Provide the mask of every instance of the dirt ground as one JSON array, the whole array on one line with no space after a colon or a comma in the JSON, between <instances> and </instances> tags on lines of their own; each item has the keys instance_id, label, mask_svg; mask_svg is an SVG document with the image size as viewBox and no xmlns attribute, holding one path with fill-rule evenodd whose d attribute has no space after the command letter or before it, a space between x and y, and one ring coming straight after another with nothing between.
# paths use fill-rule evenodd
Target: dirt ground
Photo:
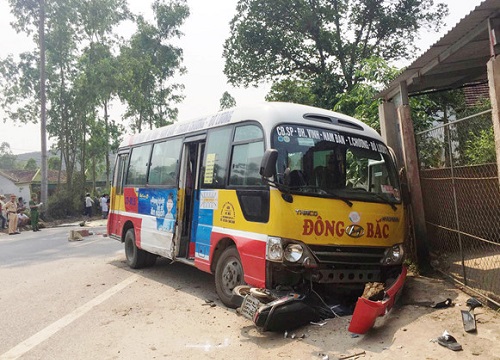
<instances>
[{"instance_id":1,"label":"dirt ground","mask_svg":"<svg viewBox=\"0 0 500 360\"><path fill-rule=\"evenodd\" d=\"M185 326L177 326L176 337L183 338L193 336L193 327L205 314L212 317L210 322L199 328L200 333L210 333L209 329L225 339L221 344L214 343L209 352L203 352L202 358L218 358L247 359L255 357L262 359L324 359L421 359L430 360L453 359L479 359L500 360L500 312L487 307L479 307L474 310L477 324L477 332L465 332L460 310L467 310L466 302L471 296L436 274L431 277L412 275L408 277L401 297L390 313L377 319L374 327L365 335L355 335L347 331L351 316L329 319L322 325L311 324L293 331L283 333L259 332L253 323L220 304L217 298L213 298L217 306L213 308L202 306L205 310L203 314L196 311L183 312ZM457 339L464 350L455 352L438 344L436 339L446 331ZM187 359L200 359L199 349L194 351L182 351L182 358ZM430 306L449 298L453 301L450 307L436 309ZM93 219L84 226L104 226L107 220ZM176 358L175 352L170 350L166 358ZM186 302L200 302L195 299L185 298Z\"/></svg>"},{"instance_id":2,"label":"dirt ground","mask_svg":"<svg viewBox=\"0 0 500 360\"><path fill-rule=\"evenodd\" d=\"M204 300L212 290L195 289L194 297L183 295L183 304L168 308L173 311L170 324L163 324L154 331L149 330L148 334L154 337L149 341L155 345L155 358L212 359L322 359L326 360L341 359L423 359L430 360L453 359L479 359L500 360L500 315L487 307L476 308L477 333L468 333L464 331L460 310L467 309L465 304L469 296L445 281L432 278L410 276L398 305L387 315L378 319L374 327L366 334L357 336L347 331L351 316L330 319L323 325L310 325L285 333L259 332L252 322L238 315L233 310L224 308L215 297L215 307L203 306ZM463 347L462 351L455 352L438 344L436 340L446 329ZM434 309L429 305L451 298L454 305L448 308ZM122 348L120 354L126 358L133 354ZM159 291L154 284L150 290L155 293ZM176 317L179 313L183 314L182 321ZM175 334L169 332L175 327ZM180 310L188 308L192 311ZM153 307L161 304L156 302Z\"/></svg>"},{"instance_id":3,"label":"dirt ground","mask_svg":"<svg viewBox=\"0 0 500 360\"><path fill-rule=\"evenodd\" d=\"M500 359L500 314L487 307L475 308L477 327L476 333L465 332L460 311L467 309L466 302L470 297L452 284L442 279L417 276L410 276L406 282L403 294L399 302L387 316L378 319L374 327L366 334L357 336L346 331L351 316L328 320L324 326L310 325L290 333L284 341L288 341L293 348L294 356L289 356L285 351L275 355L286 358L305 359L317 357L323 359L424 359L428 360L447 359ZM446 329L462 346L463 350L455 352L438 344L436 340ZM430 306L448 298L453 301L450 307L435 309ZM300 349L304 344L304 353L310 353L311 357L299 355ZM318 350L310 352L308 344L313 344Z\"/></svg>"},{"instance_id":4,"label":"dirt ground","mask_svg":"<svg viewBox=\"0 0 500 360\"><path fill-rule=\"evenodd\" d=\"M475 309L477 325L477 333L465 333L460 310L467 310L466 301L471 297L443 279L414 276L410 276L407 280L403 294L398 305L384 318L379 318L374 328L368 333L360 337L355 349L349 349L348 353L342 355L351 355L359 352L367 351L363 358L386 359L400 358L417 359L500 359L500 314L487 307L480 307ZM438 344L435 339L446 330L462 345L463 351L455 352ZM448 299L452 299L452 306L446 308L434 309L431 305Z\"/></svg>"},{"instance_id":5,"label":"dirt ground","mask_svg":"<svg viewBox=\"0 0 500 360\"><path fill-rule=\"evenodd\" d=\"M122 276L125 271L139 275L138 279L118 296L107 302L83 320L40 346L28 358L76 358L70 352L75 350L64 346L69 338L79 339L78 347L85 349L85 355L78 358L131 359L135 358L202 359L327 359L423 359L430 360L453 359L485 359L500 360L500 313L486 307L476 308L477 333L465 333L460 310L467 310L466 301L471 297L450 283L436 277L409 276L402 295L395 307L386 316L378 318L374 328L364 335L354 335L347 331L351 316L328 319L324 325L311 324L287 333L260 332L251 322L222 305L215 294L213 276L179 263L172 264L164 259L159 261L155 267L138 271L130 271L125 264L124 256L122 252L112 260L106 273ZM438 344L436 340L446 329L462 346L464 350L455 352ZM448 299L452 299L453 305L445 308L435 309L429 305ZM86 226L102 226L106 221L94 219ZM206 306L206 298L214 301L215 307ZM96 279L95 288L103 281Z\"/></svg>"}]
</instances>

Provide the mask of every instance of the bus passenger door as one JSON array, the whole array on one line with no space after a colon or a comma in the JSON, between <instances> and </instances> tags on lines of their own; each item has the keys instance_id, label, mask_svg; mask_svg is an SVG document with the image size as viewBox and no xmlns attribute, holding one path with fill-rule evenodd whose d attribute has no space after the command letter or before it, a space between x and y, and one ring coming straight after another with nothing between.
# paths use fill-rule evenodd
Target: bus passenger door
<instances>
[{"instance_id":1,"label":"bus passenger door","mask_svg":"<svg viewBox=\"0 0 500 360\"><path fill-rule=\"evenodd\" d=\"M179 216L179 228L177 229L180 236L177 236L176 257L181 258L194 259L194 247L198 220L200 171L205 144L203 134L202 138L196 136L196 141L188 139L184 144L181 168L181 175L179 183L179 200L182 205L182 212Z\"/></svg>"}]
</instances>

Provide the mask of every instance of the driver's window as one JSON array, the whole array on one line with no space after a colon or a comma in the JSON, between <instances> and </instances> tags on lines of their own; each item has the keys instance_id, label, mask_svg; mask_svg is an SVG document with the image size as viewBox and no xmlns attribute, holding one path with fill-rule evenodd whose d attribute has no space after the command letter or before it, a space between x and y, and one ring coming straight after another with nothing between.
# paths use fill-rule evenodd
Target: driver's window
<instances>
[{"instance_id":1,"label":"driver's window","mask_svg":"<svg viewBox=\"0 0 500 360\"><path fill-rule=\"evenodd\" d=\"M357 153L352 151L349 148L346 152L346 179L347 187L355 189L360 189L370 191L368 184L368 158L358 156Z\"/></svg>"}]
</instances>

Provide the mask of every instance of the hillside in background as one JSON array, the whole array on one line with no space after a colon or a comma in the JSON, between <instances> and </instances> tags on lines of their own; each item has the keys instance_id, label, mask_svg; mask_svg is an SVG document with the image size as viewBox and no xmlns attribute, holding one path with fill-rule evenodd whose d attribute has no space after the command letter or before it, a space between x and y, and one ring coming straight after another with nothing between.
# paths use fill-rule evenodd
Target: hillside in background
<instances>
[{"instance_id":1,"label":"hillside in background","mask_svg":"<svg viewBox=\"0 0 500 360\"><path fill-rule=\"evenodd\" d=\"M38 152L31 152L20 154L15 155L16 157L16 161L20 163L24 163L25 164L28 160L32 158L36 161L38 167L42 166L41 165L41 151L36 151ZM55 152L50 151L49 150L47 154L48 158L55 156L59 158L60 156L59 152ZM64 161L62 163L62 170L66 169Z\"/></svg>"}]
</instances>

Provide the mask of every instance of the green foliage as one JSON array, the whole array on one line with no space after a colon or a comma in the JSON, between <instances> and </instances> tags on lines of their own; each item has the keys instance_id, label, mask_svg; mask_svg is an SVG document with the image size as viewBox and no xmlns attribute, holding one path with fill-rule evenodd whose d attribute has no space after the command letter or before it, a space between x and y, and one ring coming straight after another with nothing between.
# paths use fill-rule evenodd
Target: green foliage
<instances>
[{"instance_id":1,"label":"green foliage","mask_svg":"<svg viewBox=\"0 0 500 360\"><path fill-rule=\"evenodd\" d=\"M25 163L24 170L37 170L38 168L38 166L35 159L31 158Z\"/></svg>"},{"instance_id":2,"label":"green foliage","mask_svg":"<svg viewBox=\"0 0 500 360\"><path fill-rule=\"evenodd\" d=\"M312 91L312 87L311 83L307 81L287 79L284 79L273 83L269 93L266 96L266 101L272 101L289 102L307 105L315 105L317 101L315 96Z\"/></svg>"},{"instance_id":3,"label":"green foliage","mask_svg":"<svg viewBox=\"0 0 500 360\"><path fill-rule=\"evenodd\" d=\"M231 96L229 92L225 91L222 96L220 100L220 111L227 109L229 109L236 106L236 100Z\"/></svg>"},{"instance_id":4,"label":"green foliage","mask_svg":"<svg viewBox=\"0 0 500 360\"><path fill-rule=\"evenodd\" d=\"M47 132L55 141L55 150L59 150L66 167L68 182L67 186L70 193L82 188L84 181L80 184L74 183L78 169L83 180L88 172L95 181L97 174L106 171L106 178L110 178L109 152L117 147L124 129L120 121L109 117L109 104L120 98L127 107L126 116L133 119L133 128L139 132L142 128L165 125L177 117L177 109L173 106L181 100L182 84L168 84L173 77L185 70L182 66L182 49L171 45L171 40L181 36L180 27L189 13L185 0L156 0L151 3L156 22L150 24L130 13L127 0L107 0L89 1L67 0L44 1L47 94ZM15 29L32 37L34 50L20 55L16 60L12 56L0 60L0 104L5 115L4 121L23 122L38 122L40 103L39 59L38 38L40 2L35 0L9 0L10 8L16 19L13 25ZM127 43L116 35L115 29L124 20L135 22L138 30ZM7 163L9 153L3 158ZM57 168L61 164L51 164Z\"/></svg>"},{"instance_id":5,"label":"green foliage","mask_svg":"<svg viewBox=\"0 0 500 360\"><path fill-rule=\"evenodd\" d=\"M278 82L288 79L299 80L310 84L311 91L315 98L315 105L332 109L336 103L336 95L353 90L357 84L366 80L358 73L365 64L364 60L375 57L387 61L413 57L415 52L415 41L418 31L423 28L436 29L440 27L443 17L447 15L447 6L443 4L434 4L434 0L344 0L334 1L320 0L316 1L296 0L239 0L236 13L230 24L231 28L231 36L225 41L223 55L226 61L224 71L232 85L256 85L263 81ZM358 94L367 90L357 88Z\"/></svg>"},{"instance_id":6,"label":"green foliage","mask_svg":"<svg viewBox=\"0 0 500 360\"><path fill-rule=\"evenodd\" d=\"M48 204L48 209L46 214L45 214L48 219L60 219L72 216L82 215L83 203L82 194L75 192L71 190L62 188L58 191L49 197Z\"/></svg>"},{"instance_id":7,"label":"green foliage","mask_svg":"<svg viewBox=\"0 0 500 360\"><path fill-rule=\"evenodd\" d=\"M351 91L341 94L337 96L338 101L334 108L334 110L354 117L364 122L378 131L380 131L380 128L378 114L378 107L379 101L375 97L377 90L371 86L366 84L358 83L353 88Z\"/></svg>"},{"instance_id":8,"label":"green foliage","mask_svg":"<svg viewBox=\"0 0 500 360\"><path fill-rule=\"evenodd\" d=\"M359 81L353 86L351 90L336 95L336 102L334 110L354 117L364 122L378 131L380 130L378 111L379 101L375 97L378 92L388 84L397 76L398 72L396 68L390 66L384 59L377 57L371 57L363 60L355 74Z\"/></svg>"},{"instance_id":9,"label":"green foliage","mask_svg":"<svg viewBox=\"0 0 500 360\"><path fill-rule=\"evenodd\" d=\"M439 168L444 166L443 159L443 150L446 146L442 138L438 137L434 137L431 133L428 132L419 136L418 141L418 156L420 164L424 168Z\"/></svg>"},{"instance_id":10,"label":"green foliage","mask_svg":"<svg viewBox=\"0 0 500 360\"><path fill-rule=\"evenodd\" d=\"M3 122L8 120L20 123L37 122L39 114L39 104L37 99L39 88L39 72L37 58L34 54L26 53L21 53L17 63L11 55L4 59L0 59L0 105L4 112Z\"/></svg>"},{"instance_id":11,"label":"green foliage","mask_svg":"<svg viewBox=\"0 0 500 360\"><path fill-rule=\"evenodd\" d=\"M48 169L51 170L59 170L61 166L61 162L59 157L55 156L53 156L48 158Z\"/></svg>"},{"instance_id":12,"label":"green foliage","mask_svg":"<svg viewBox=\"0 0 500 360\"><path fill-rule=\"evenodd\" d=\"M0 169L14 169L16 164L16 157L12 152L10 146L7 142L2 142L0 146Z\"/></svg>"},{"instance_id":13,"label":"green foliage","mask_svg":"<svg viewBox=\"0 0 500 360\"><path fill-rule=\"evenodd\" d=\"M359 68L357 75L360 80L350 91L340 92L342 90L336 89L331 89L331 97L329 100L325 94L318 96L316 93L318 86L314 83L309 81L285 79L274 83L269 93L265 99L269 101L280 101L291 102L327 108L331 108L336 111L355 117L363 121L379 131L378 107L379 102L375 97L380 88L389 83L397 74L397 69L388 65L383 59L373 57L366 59L363 66Z\"/></svg>"},{"instance_id":14,"label":"green foliage","mask_svg":"<svg viewBox=\"0 0 500 360\"><path fill-rule=\"evenodd\" d=\"M137 31L128 43L121 47L118 59L120 71L119 82L119 97L127 103L127 111L125 117L132 120L131 128L138 132L145 128L151 128L167 125L177 118L178 110L174 105L180 102L184 98L181 94L184 85L169 82L174 76L185 73L182 63L182 49L169 44L172 39L181 35L179 28L189 14L189 9L184 1L178 0L166 4L156 0L153 5L156 16L156 24L147 23L141 16L137 21Z\"/></svg>"},{"instance_id":15,"label":"green foliage","mask_svg":"<svg viewBox=\"0 0 500 360\"><path fill-rule=\"evenodd\" d=\"M493 127L489 129L482 129L478 134L471 132L469 134L470 138L466 142L464 154L466 158L469 165L474 165L490 163L496 163L496 154L494 134Z\"/></svg>"},{"instance_id":16,"label":"green foliage","mask_svg":"<svg viewBox=\"0 0 500 360\"><path fill-rule=\"evenodd\" d=\"M463 89L454 90L425 95L410 99L410 104L412 111L412 118L417 139L419 158L420 163L423 168L435 168L455 166L463 166L495 162L496 157L491 118L491 114L487 113L480 115L475 115L491 108L488 98L471 105L466 103ZM440 125L446 125L435 130L425 131ZM468 119L454 123L454 121L466 118Z\"/></svg>"}]
</instances>

